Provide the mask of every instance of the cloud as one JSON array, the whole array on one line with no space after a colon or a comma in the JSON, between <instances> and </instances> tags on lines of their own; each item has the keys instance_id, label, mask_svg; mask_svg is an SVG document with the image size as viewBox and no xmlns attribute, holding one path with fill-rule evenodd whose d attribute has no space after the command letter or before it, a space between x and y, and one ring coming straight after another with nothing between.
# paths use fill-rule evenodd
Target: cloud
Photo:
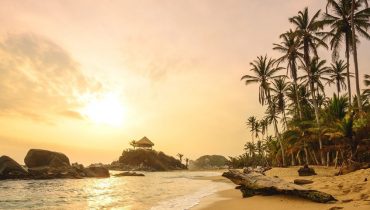
<instances>
[{"instance_id":1,"label":"cloud","mask_svg":"<svg viewBox=\"0 0 370 210\"><path fill-rule=\"evenodd\" d=\"M90 93L99 92L102 88L100 83L95 80L84 75L81 70L78 63L61 47L49 40L41 36L27 33L28 34L10 34L0 39L0 115L17 115L37 121L53 121L56 117L61 115L75 119L82 119L81 115L76 111L81 105L80 96L86 93Z\"/></svg>"}]
</instances>

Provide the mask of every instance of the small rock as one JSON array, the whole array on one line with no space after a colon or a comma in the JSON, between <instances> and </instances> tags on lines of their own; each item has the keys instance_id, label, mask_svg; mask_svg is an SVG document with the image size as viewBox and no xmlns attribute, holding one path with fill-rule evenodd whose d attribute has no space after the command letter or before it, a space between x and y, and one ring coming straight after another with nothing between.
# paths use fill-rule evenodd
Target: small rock
<instances>
[{"instance_id":1,"label":"small rock","mask_svg":"<svg viewBox=\"0 0 370 210\"><path fill-rule=\"evenodd\" d=\"M343 207L338 207L334 206L336 207L332 207L327 210L337 210L345 208Z\"/></svg>"},{"instance_id":2,"label":"small rock","mask_svg":"<svg viewBox=\"0 0 370 210\"><path fill-rule=\"evenodd\" d=\"M294 182L294 184L300 185L304 185L313 183L313 181L311 180L299 179L295 179Z\"/></svg>"},{"instance_id":3,"label":"small rock","mask_svg":"<svg viewBox=\"0 0 370 210\"><path fill-rule=\"evenodd\" d=\"M124 172L122 173L117 174L113 175L116 177L129 176L145 176L145 175L141 173L131 172Z\"/></svg>"},{"instance_id":4,"label":"small rock","mask_svg":"<svg viewBox=\"0 0 370 210\"><path fill-rule=\"evenodd\" d=\"M298 172L299 176L307 176L318 175L315 172L313 168L309 168L307 164L305 164L304 167L299 168Z\"/></svg>"},{"instance_id":5,"label":"small rock","mask_svg":"<svg viewBox=\"0 0 370 210\"><path fill-rule=\"evenodd\" d=\"M110 177L110 174L108 169L104 167L89 167L84 169L84 173L86 174L86 177L94 177L101 178Z\"/></svg>"},{"instance_id":6,"label":"small rock","mask_svg":"<svg viewBox=\"0 0 370 210\"><path fill-rule=\"evenodd\" d=\"M353 201L353 199L346 199L341 201L344 203L348 203Z\"/></svg>"},{"instance_id":7,"label":"small rock","mask_svg":"<svg viewBox=\"0 0 370 210\"><path fill-rule=\"evenodd\" d=\"M364 182L367 182L369 180L366 178L365 177Z\"/></svg>"}]
</instances>

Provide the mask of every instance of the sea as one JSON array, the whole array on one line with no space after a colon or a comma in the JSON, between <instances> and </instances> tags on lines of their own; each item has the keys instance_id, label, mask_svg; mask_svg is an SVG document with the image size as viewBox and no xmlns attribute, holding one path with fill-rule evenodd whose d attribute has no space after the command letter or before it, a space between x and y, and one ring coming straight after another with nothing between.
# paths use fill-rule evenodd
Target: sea
<instances>
[{"instance_id":1,"label":"sea","mask_svg":"<svg viewBox=\"0 0 370 210\"><path fill-rule=\"evenodd\" d=\"M176 210L189 209L199 203L202 198L224 189L229 189L232 184L212 181L205 178L222 175L220 171L175 171L173 172L143 172L145 177L123 177L97 178L75 179L33 180L10 180L0 181L0 209L113 209L136 210ZM111 171L111 174L120 173Z\"/></svg>"}]
</instances>

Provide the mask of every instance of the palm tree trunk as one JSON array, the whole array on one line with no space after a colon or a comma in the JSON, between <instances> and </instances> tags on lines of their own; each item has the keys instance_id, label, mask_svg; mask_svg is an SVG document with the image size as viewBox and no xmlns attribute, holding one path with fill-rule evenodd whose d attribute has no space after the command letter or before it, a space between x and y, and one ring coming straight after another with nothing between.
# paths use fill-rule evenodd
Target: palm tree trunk
<instances>
[{"instance_id":1,"label":"palm tree trunk","mask_svg":"<svg viewBox=\"0 0 370 210\"><path fill-rule=\"evenodd\" d=\"M312 153L313 159L314 159L316 164L319 165L320 165L320 164L317 158L314 150L311 150L311 155Z\"/></svg>"},{"instance_id":2,"label":"palm tree trunk","mask_svg":"<svg viewBox=\"0 0 370 210\"><path fill-rule=\"evenodd\" d=\"M282 159L283 165L284 166L286 166L285 161L285 153L281 138L280 137L279 131L278 130L277 123L278 122L274 121L275 131L276 139L277 137L281 148Z\"/></svg>"},{"instance_id":3,"label":"palm tree trunk","mask_svg":"<svg viewBox=\"0 0 370 210\"><path fill-rule=\"evenodd\" d=\"M337 150L336 152L334 164L335 164L335 168L337 168L338 162L338 157L339 151Z\"/></svg>"},{"instance_id":4,"label":"palm tree trunk","mask_svg":"<svg viewBox=\"0 0 370 210\"><path fill-rule=\"evenodd\" d=\"M300 156L301 150L299 150L296 157L299 165L302 165L301 157Z\"/></svg>"},{"instance_id":5,"label":"palm tree trunk","mask_svg":"<svg viewBox=\"0 0 370 210\"><path fill-rule=\"evenodd\" d=\"M347 34L346 35L346 53L345 51L347 62L347 81L348 95L349 105L350 109L352 106L352 102L351 89L350 74L349 65L350 67L349 60L350 56L349 49L350 51L349 46L349 38Z\"/></svg>"},{"instance_id":6,"label":"palm tree trunk","mask_svg":"<svg viewBox=\"0 0 370 210\"><path fill-rule=\"evenodd\" d=\"M297 82L297 80L296 75L294 79L293 77L293 83L295 87L296 103L298 111L300 121L301 119L302 121L302 112L300 102L299 92L299 88ZM297 69L296 71L296 66L295 62L291 62L291 67L292 65L293 71L295 71L296 73Z\"/></svg>"},{"instance_id":7,"label":"palm tree trunk","mask_svg":"<svg viewBox=\"0 0 370 210\"><path fill-rule=\"evenodd\" d=\"M325 165L325 160L322 149L323 147L321 136L320 124L319 119L319 112L317 102L315 95L315 91L313 82L310 82L311 90L311 94L313 101L314 108L315 114L316 123L318 128L318 136L320 152L321 164L324 165Z\"/></svg>"},{"instance_id":8,"label":"palm tree trunk","mask_svg":"<svg viewBox=\"0 0 370 210\"><path fill-rule=\"evenodd\" d=\"M357 51L356 38L356 34L354 24L354 14L355 0L352 0L351 17L352 38L353 46L353 53L355 69L356 90L358 107L361 114L362 110L361 95L360 91L359 80L359 71L358 64Z\"/></svg>"},{"instance_id":9,"label":"palm tree trunk","mask_svg":"<svg viewBox=\"0 0 370 210\"><path fill-rule=\"evenodd\" d=\"M291 165L294 166L295 164L295 159L294 154L295 153L291 152Z\"/></svg>"},{"instance_id":10,"label":"palm tree trunk","mask_svg":"<svg viewBox=\"0 0 370 210\"><path fill-rule=\"evenodd\" d=\"M330 164L330 153L328 150L327 155L327 159L326 163L328 164L326 164L328 168Z\"/></svg>"}]
</instances>

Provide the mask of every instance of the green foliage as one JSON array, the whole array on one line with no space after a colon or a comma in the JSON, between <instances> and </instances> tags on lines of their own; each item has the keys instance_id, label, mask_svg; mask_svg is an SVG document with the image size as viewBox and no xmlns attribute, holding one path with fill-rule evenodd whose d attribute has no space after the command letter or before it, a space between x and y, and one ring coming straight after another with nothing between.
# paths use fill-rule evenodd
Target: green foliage
<instances>
[{"instance_id":1,"label":"green foliage","mask_svg":"<svg viewBox=\"0 0 370 210\"><path fill-rule=\"evenodd\" d=\"M131 149L127 149L126 151L125 149L119 159L119 163L120 163L126 166L151 169L157 171L163 171L181 169L185 169L186 167L179 160L167 155L162 152L158 152L154 150L140 149L133 150Z\"/></svg>"},{"instance_id":2,"label":"green foliage","mask_svg":"<svg viewBox=\"0 0 370 210\"><path fill-rule=\"evenodd\" d=\"M205 155L200 157L193 162L193 167L197 168L198 169L205 169L220 168L225 167L223 166L227 165L228 160L223 156L219 155Z\"/></svg>"}]
</instances>

